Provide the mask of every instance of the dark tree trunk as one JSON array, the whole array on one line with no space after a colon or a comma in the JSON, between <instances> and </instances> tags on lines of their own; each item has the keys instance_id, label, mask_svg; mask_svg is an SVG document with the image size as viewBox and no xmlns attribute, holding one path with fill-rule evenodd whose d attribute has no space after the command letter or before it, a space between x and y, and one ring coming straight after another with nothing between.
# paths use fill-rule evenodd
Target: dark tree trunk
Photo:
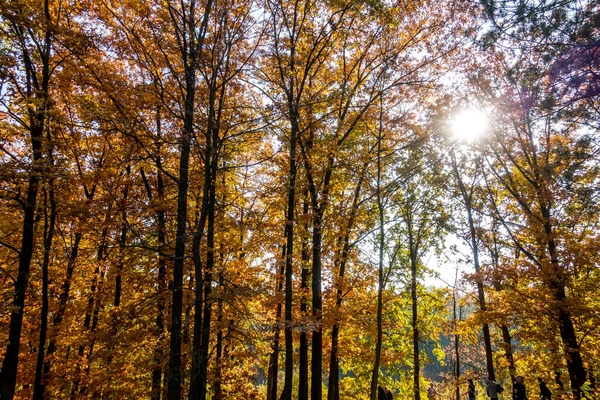
<instances>
[{"instance_id":1,"label":"dark tree trunk","mask_svg":"<svg viewBox=\"0 0 600 400\"><path fill-rule=\"evenodd\" d=\"M412 253L410 258L411 266L411 290L412 316L411 323L413 334L413 354L414 372L413 376L414 386L414 400L420 400L420 366L419 343L420 337L418 325L418 308L417 285L417 261L416 252L413 250L412 235L410 232L410 252Z\"/></svg>"},{"instance_id":2,"label":"dark tree trunk","mask_svg":"<svg viewBox=\"0 0 600 400\"><path fill-rule=\"evenodd\" d=\"M313 248L312 271L312 308L313 322L315 327L312 336L312 344L311 353L312 357L311 372L311 399L322 400L322 358L323 354L322 343L322 303L321 270L321 257L322 235L321 231L322 215L318 213L314 215L313 228L313 233L312 244Z\"/></svg>"},{"instance_id":3,"label":"dark tree trunk","mask_svg":"<svg viewBox=\"0 0 600 400\"><path fill-rule=\"evenodd\" d=\"M383 105L382 100L380 97L379 110L379 125L377 141L377 176L376 180L377 200L377 208L379 223L379 234L378 275L377 310L377 335L375 351L375 360L372 373L370 392L370 399L375 400L378 393L378 382L383 335L382 330L383 286L383 262L385 242L385 217L383 205L382 190L382 152L383 130L382 118L383 114Z\"/></svg>"},{"instance_id":4,"label":"dark tree trunk","mask_svg":"<svg viewBox=\"0 0 600 400\"><path fill-rule=\"evenodd\" d=\"M196 28L195 1L189 5L189 9L179 13L175 10L170 10L173 26L178 35L185 35L186 48L181 48L181 58L184 66L185 80L185 91L183 128L180 140L180 157L177 201L176 239L173 269L173 292L171 312L171 321L168 388L168 400L180 400L182 379L181 374L181 359L183 296L183 280L185 261L187 230L187 201L189 182L189 172L191 141L194 130L194 115L196 84L196 77L198 58L202 51L208 20L212 6L212 0L208 0L205 7L200 28ZM178 20L180 14L182 19Z\"/></svg>"},{"instance_id":5,"label":"dark tree trunk","mask_svg":"<svg viewBox=\"0 0 600 400\"><path fill-rule=\"evenodd\" d=\"M112 212L112 201L109 205L105 218L104 225L101 234L100 246L99 244L96 260L97 262L90 290L90 294L88 298L88 302L84 318L84 331L88 336L91 326L94 308L94 304L100 276L103 269L102 264L106 256L107 246L108 228L107 224ZM71 394L71 398L74 398L79 389L81 364L82 365L85 352L85 346L83 343L79 346L78 353L78 363L72 388Z\"/></svg>"},{"instance_id":6,"label":"dark tree trunk","mask_svg":"<svg viewBox=\"0 0 600 400\"><path fill-rule=\"evenodd\" d=\"M277 399L278 389L278 379L277 377L279 369L279 358L280 326L283 308L282 304L279 300L277 303L275 322L273 330L273 339L271 347L271 352L267 380L267 400L273 400ZM276 273L276 297L283 292L285 268L285 263L286 247L283 246L280 266ZM285 235L287 238L287 230Z\"/></svg>"},{"instance_id":7,"label":"dark tree trunk","mask_svg":"<svg viewBox=\"0 0 600 400\"><path fill-rule=\"evenodd\" d=\"M214 166L211 189L209 193L208 223L207 230L207 252L205 273L203 279L204 301L202 325L202 330L201 355L199 369L200 386L199 399L205 400L207 393L207 375L209 356L210 333L212 313L212 301L211 296L215 254L214 239L215 227L214 227L216 199L215 198L215 190L214 183L216 179L216 164Z\"/></svg>"},{"instance_id":8,"label":"dark tree trunk","mask_svg":"<svg viewBox=\"0 0 600 400\"><path fill-rule=\"evenodd\" d=\"M121 210L121 231L119 241L119 262L116 268L114 301L113 303L115 307L120 307L122 290L122 272L124 264L126 240L127 240L127 233L128 229L127 222L127 205L129 189L129 183L126 183L126 187L124 189L120 208ZM129 178L131 167L128 165L126 169L127 178Z\"/></svg>"},{"instance_id":9,"label":"dark tree trunk","mask_svg":"<svg viewBox=\"0 0 600 400\"><path fill-rule=\"evenodd\" d=\"M162 343L165 331L165 325L166 295L167 283L166 279L167 271L167 259L166 255L168 250L166 243L166 215L164 207L165 193L165 187L161 170L162 168L161 147L162 131L160 113L160 107L157 107L156 117L157 135L158 137L156 153L157 178L156 187L158 201L158 205L156 211L156 230L158 245L158 264L157 287L157 312L155 322L155 334L157 342L154 352L153 359L154 366L152 371L151 392L151 400L161 400L161 381L163 373L162 369L163 361L163 348ZM152 193L148 184L146 184L148 196L152 200Z\"/></svg>"},{"instance_id":10,"label":"dark tree trunk","mask_svg":"<svg viewBox=\"0 0 600 400\"><path fill-rule=\"evenodd\" d=\"M555 303L555 312L559 325L560 334L563 344L567 366L571 384L571 388L575 400L581 399L581 388L586 382L587 375L579 349L580 345L576 333L568 303L564 282L559 278L563 276L560 268L554 236L554 232L551 223L551 217L550 206L542 204L540 207L544 222L544 229L547 239L547 247L552 269L551 277L547 283L552 292Z\"/></svg>"},{"instance_id":11,"label":"dark tree trunk","mask_svg":"<svg viewBox=\"0 0 600 400\"><path fill-rule=\"evenodd\" d=\"M505 355L508 363L508 367L511 380L511 382L515 382L516 376L516 370L513 353L512 346L512 340L508 326L502 323L501 328L504 343Z\"/></svg>"},{"instance_id":12,"label":"dark tree trunk","mask_svg":"<svg viewBox=\"0 0 600 400\"><path fill-rule=\"evenodd\" d=\"M170 342L168 400L180 400L181 396L181 342L183 299L183 283L187 220L187 206L189 165L191 138L193 131L193 121L195 85L195 71L186 71L186 84L185 115L184 126L181 137L181 147L178 186L176 241L173 270L173 297L171 315L171 329Z\"/></svg>"},{"instance_id":13,"label":"dark tree trunk","mask_svg":"<svg viewBox=\"0 0 600 400\"><path fill-rule=\"evenodd\" d=\"M79 245L82 237L82 233L76 233L69 258L62 291L59 296L59 304L58 309L53 318L53 336L50 341L48 346L46 359L43 370L44 379L49 375L51 368L51 357L56 350L56 340L57 330L63 319L69 299L72 277L75 267L79 249ZM45 393L45 384L42 385L43 398L47 398L47 393Z\"/></svg>"},{"instance_id":14,"label":"dark tree trunk","mask_svg":"<svg viewBox=\"0 0 600 400\"><path fill-rule=\"evenodd\" d=\"M19 359L19 354L25 299L29 279L31 260L33 255L35 215L39 185L41 178L40 164L42 157L42 139L46 127L47 113L49 106L50 59L52 40L50 9L48 0L44 0L44 12L47 23L45 27L44 38L39 48L41 79L38 80L36 67L26 46L25 29L16 22L12 25L14 32L22 45L21 50L25 69L26 91L29 119L29 132L31 143L31 168L28 181L26 198L23 209L23 225L17 278L15 282L9 327L7 345L0 373L0 397L7 399L13 398L16 385Z\"/></svg>"},{"instance_id":15,"label":"dark tree trunk","mask_svg":"<svg viewBox=\"0 0 600 400\"><path fill-rule=\"evenodd\" d=\"M467 189L458 170L455 154L452 149L450 155L451 155L453 171L459 187L464 205L467 212L469 233L471 238L470 244L473 254L473 260L475 272L479 273L480 268L479 257L479 251L477 241L477 234L472 213L473 187ZM484 323L482 327L486 359L486 365L488 376L495 381L495 372L493 362L493 355L491 343L490 329L488 324ZM479 308L484 313L487 309L484 288L480 278L477 278L476 286L478 294Z\"/></svg>"},{"instance_id":16,"label":"dark tree trunk","mask_svg":"<svg viewBox=\"0 0 600 400\"><path fill-rule=\"evenodd\" d=\"M49 278L48 272L50 261L50 253L54 234L56 219L56 202L54 192L54 179L50 179L48 183L49 188L44 193L44 208L45 212L44 219L44 254L42 266L42 301L41 316L40 333L34 385L33 400L42 400L43 396L43 391L42 380L44 359L48 322L48 310L49 306L48 291ZM50 209L50 215L48 215L48 206ZM50 204L47 204L48 200Z\"/></svg>"},{"instance_id":17,"label":"dark tree trunk","mask_svg":"<svg viewBox=\"0 0 600 400\"><path fill-rule=\"evenodd\" d=\"M205 166L205 176L202 203L200 213L199 223L194 234L194 240L192 248L195 272L195 288L194 311L194 321L192 345L192 361L190 377L190 387L188 397L191 400L198 399L200 391L201 381L199 372L201 363L202 335L203 297L203 268L200 248L203 236L204 236L209 205L209 196L210 186L209 182L210 170L207 163Z\"/></svg>"},{"instance_id":18,"label":"dark tree trunk","mask_svg":"<svg viewBox=\"0 0 600 400\"><path fill-rule=\"evenodd\" d=\"M223 351L223 300L222 296L224 288L224 280L222 271L219 271L219 281L220 295L217 304L217 341L216 345L215 368L214 395L212 400L223 400L222 383L222 373Z\"/></svg>"},{"instance_id":19,"label":"dark tree trunk","mask_svg":"<svg viewBox=\"0 0 600 400\"><path fill-rule=\"evenodd\" d=\"M301 262L301 302L300 306L301 318L304 319L307 317L308 306L307 302L308 284L310 273L309 265L310 259L308 241L305 235L309 233L308 218L308 209L309 205L307 197L309 193L305 192L304 195L303 214L306 219L304 234L302 239ZM299 344L299 377L298 400L308 400L309 393L308 370L309 366L308 359L308 339L306 329L303 328L300 333Z\"/></svg>"},{"instance_id":20,"label":"dark tree trunk","mask_svg":"<svg viewBox=\"0 0 600 400\"><path fill-rule=\"evenodd\" d=\"M158 202L154 204L155 210L155 214L156 232L158 245L157 249L158 263L157 286L156 300L157 302L157 312L155 320L155 332L156 345L153 351L153 365L151 379L151 385L150 396L151 400L160 400L162 392L161 384L163 376L163 348L162 343L164 335L166 316L165 317L166 305L165 292L167 288L166 276L167 274L167 259L166 255L168 250L166 244L166 216L164 207L165 189L162 172L161 144L162 132L160 107L156 108L156 127L157 133L156 152L155 159L157 172L156 185L156 194ZM155 201L152 189L143 169L139 169L145 187L148 198L151 202Z\"/></svg>"},{"instance_id":21,"label":"dark tree trunk","mask_svg":"<svg viewBox=\"0 0 600 400\"><path fill-rule=\"evenodd\" d=\"M455 400L460 400L460 378L461 374L460 363L460 335L457 333L455 333L454 338L455 364L455 380L456 384L455 391ZM462 309L456 297L456 289L453 296L453 314L454 326L455 332L458 327L458 323L462 318ZM458 308L458 316L457 313L457 306Z\"/></svg>"},{"instance_id":22,"label":"dark tree trunk","mask_svg":"<svg viewBox=\"0 0 600 400\"><path fill-rule=\"evenodd\" d=\"M297 174L296 151L299 128L298 125L298 111L294 106L290 95L288 108L290 115L290 149L289 153L288 190L288 199L286 217L286 224L285 231L286 235L285 278L285 287L284 314L285 322L284 326L285 346L285 364L284 387L280 400L291 400L292 396L293 366L293 352L292 320L293 288L292 284L293 272L293 250L294 228L294 217L296 181ZM292 89L289 93L293 93Z\"/></svg>"},{"instance_id":23,"label":"dark tree trunk","mask_svg":"<svg viewBox=\"0 0 600 400\"><path fill-rule=\"evenodd\" d=\"M350 248L350 236L358 209L361 189L367 167L365 163L361 172L358 183L355 189L354 194L353 201L344 237L340 239L342 249L339 258L339 269L337 286L336 291L336 298L335 309L337 318L334 321L332 329L331 348L329 372L329 381L328 400L339 400L339 358L338 351L339 341L340 319L339 315L343 299L343 288L342 284L344 280L346 265Z\"/></svg>"}]
</instances>

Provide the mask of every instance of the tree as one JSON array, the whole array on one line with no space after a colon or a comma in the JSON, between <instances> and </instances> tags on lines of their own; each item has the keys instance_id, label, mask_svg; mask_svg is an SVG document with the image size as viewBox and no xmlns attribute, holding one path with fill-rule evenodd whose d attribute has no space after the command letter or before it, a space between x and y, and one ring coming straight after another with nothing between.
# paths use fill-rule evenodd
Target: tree
<instances>
[{"instance_id":1,"label":"tree","mask_svg":"<svg viewBox=\"0 0 600 400\"><path fill-rule=\"evenodd\" d=\"M25 300L34 248L34 228L39 188L45 168L44 164L51 163L51 160L43 160L44 153L51 150L44 151L44 139L48 128L51 105L51 86L52 71L56 62L52 56L55 37L55 28L60 24L49 0L45 0L42 10L26 3L8 5L3 3L0 9L2 25L2 42L8 44L12 52L3 54L3 66L0 73L3 82L8 81L7 89L15 97L9 100L10 105L3 101L2 107L12 120L11 124L18 124L26 136L17 140L28 143L29 151L24 161L28 176L26 194L22 199L20 194L16 199L21 203L23 224L20 244L11 245L2 238L2 245L18 253L18 273L15 281L8 342L0 373L0 393L3 398L12 399L14 394L17 376ZM9 106L18 102L24 104L24 108L16 109ZM13 155L14 160L20 159Z\"/></svg>"},{"instance_id":2,"label":"tree","mask_svg":"<svg viewBox=\"0 0 600 400\"><path fill-rule=\"evenodd\" d=\"M565 191L585 190L590 174L594 173L586 147L587 140L576 133L577 123L561 124L560 114L551 113L544 101L544 91L541 82L542 75L522 64L517 64L507 75L507 81L517 85L515 91L507 89L506 102L498 103L503 112L496 122L494 140L489 141L489 169L503 190L503 197L514 201L515 207L509 208L523 217L526 225L518 224L515 219L504 212L497 193L490 191L490 200L494 206L495 216L501 223L517 249L525 256L552 299L549 305L552 314L558 323L574 396L579 399L586 375L574 321L573 308L568 306L567 291L574 277L569 271L565 257L570 253L573 245L569 237L565 235L563 227L574 223L569 204L579 201L578 197L568 196ZM571 146L582 149L576 153L567 153L563 150ZM515 231L516 224L527 228L526 233ZM577 178L569 178L576 171Z\"/></svg>"}]
</instances>

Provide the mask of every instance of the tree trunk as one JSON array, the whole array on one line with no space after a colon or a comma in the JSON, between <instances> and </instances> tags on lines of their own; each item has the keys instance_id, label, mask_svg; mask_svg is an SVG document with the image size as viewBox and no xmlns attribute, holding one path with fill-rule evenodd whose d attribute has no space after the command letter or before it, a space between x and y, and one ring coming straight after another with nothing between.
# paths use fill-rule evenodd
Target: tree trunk
<instances>
[{"instance_id":1,"label":"tree trunk","mask_svg":"<svg viewBox=\"0 0 600 400\"><path fill-rule=\"evenodd\" d=\"M412 236L409 232L411 236L410 240L411 264L411 290L412 316L411 323L413 334L413 355L414 373L413 377L414 385L413 390L415 400L420 400L420 366L419 343L420 337L418 325L417 280L417 260L415 252L413 249Z\"/></svg>"},{"instance_id":2,"label":"tree trunk","mask_svg":"<svg viewBox=\"0 0 600 400\"><path fill-rule=\"evenodd\" d=\"M512 339L507 325L503 324L500 326L502 332L504 344L505 352L505 356L507 360L510 377L512 382L514 382L516 378L516 370L512 348Z\"/></svg>"},{"instance_id":3,"label":"tree trunk","mask_svg":"<svg viewBox=\"0 0 600 400\"><path fill-rule=\"evenodd\" d=\"M212 301L211 297L212 287L212 280L215 256L214 239L215 228L214 228L216 200L214 183L216 180L216 165L213 165L212 183L209 193L208 218L207 233L207 255L205 272L203 278L204 299L203 308L201 355L199 369L200 386L199 399L205 400L207 392L207 375L209 355L210 334L212 311Z\"/></svg>"},{"instance_id":4,"label":"tree trunk","mask_svg":"<svg viewBox=\"0 0 600 400\"><path fill-rule=\"evenodd\" d=\"M108 207L101 235L100 246L99 244L96 260L97 262L92 281L85 314L84 319L84 331L85 335L83 340L87 340L92 320L94 308L94 302L98 286L100 273L103 268L101 265L104 261L107 249L108 226L107 225L112 213L112 201ZM72 388L71 394L71 398L74 398L79 389L81 364L83 363L83 357L85 353L85 346L83 343L79 346L78 353L78 363Z\"/></svg>"},{"instance_id":5,"label":"tree trunk","mask_svg":"<svg viewBox=\"0 0 600 400\"><path fill-rule=\"evenodd\" d=\"M551 216L550 207L542 203L540 207L544 222L544 229L547 239L547 247L552 269L548 285L552 292L555 305L555 311L559 326L560 334L563 344L567 366L571 384L571 388L575 400L581 399L581 387L585 384L587 375L579 349L580 347L576 334L570 311L566 294L565 285L560 279L563 275L560 269L553 229L551 223Z\"/></svg>"},{"instance_id":6,"label":"tree trunk","mask_svg":"<svg viewBox=\"0 0 600 400\"><path fill-rule=\"evenodd\" d=\"M460 377L461 373L460 366L460 336L457 332L454 336L455 364L455 380L456 384L455 391L455 400L460 400ZM462 318L462 309L456 297L456 289L453 294L453 313L454 327L456 333L458 328L458 323ZM458 307L458 317L457 314L457 305ZM455 283L456 286L456 280Z\"/></svg>"},{"instance_id":7,"label":"tree trunk","mask_svg":"<svg viewBox=\"0 0 600 400\"><path fill-rule=\"evenodd\" d=\"M377 170L376 187L377 203L379 222L379 244L378 267L377 315L377 334L375 352L375 360L372 373L370 392L370 400L376 400L378 393L378 381L382 343L382 328L383 274L383 258L385 242L385 216L383 207L382 190L382 154L383 124L382 120L383 114L383 100L380 96L379 119L379 125L377 141Z\"/></svg>"},{"instance_id":8,"label":"tree trunk","mask_svg":"<svg viewBox=\"0 0 600 400\"><path fill-rule=\"evenodd\" d=\"M53 336L50 341L48 346L46 359L43 370L44 379L48 378L51 368L52 356L56 349L56 340L57 330L63 319L69 299L72 276L76 265L76 261L78 254L80 241L82 237L82 234L78 232L75 237L68 263L62 291L59 297L59 307L53 319ZM45 383L42 387L43 398L47 398L47 394L45 391Z\"/></svg>"},{"instance_id":9,"label":"tree trunk","mask_svg":"<svg viewBox=\"0 0 600 400\"><path fill-rule=\"evenodd\" d=\"M152 373L151 394L151 400L161 400L161 385L163 358L163 348L162 344L164 333L166 316L165 315L166 305L165 292L167 288L166 276L167 274L167 261L166 256L167 252L166 237L166 215L164 207L165 193L165 188L161 171L162 167L160 144L162 135L161 129L160 108L157 107L156 119L158 140L156 153L157 179L157 189L158 205L155 218L156 218L158 249L157 303L157 312L155 321L156 331L155 329L156 345L154 350L153 361L154 365ZM148 190L148 194L151 199L151 191Z\"/></svg>"},{"instance_id":10,"label":"tree trunk","mask_svg":"<svg viewBox=\"0 0 600 400\"><path fill-rule=\"evenodd\" d=\"M195 85L195 71L186 71L186 90L184 127L181 136L181 149L179 169L177 212L176 243L173 270L173 297L171 315L170 350L169 359L168 400L180 400L181 396L181 342L183 299L183 282L187 221L187 207L189 164L191 139L193 132L193 120Z\"/></svg>"},{"instance_id":11,"label":"tree trunk","mask_svg":"<svg viewBox=\"0 0 600 400\"><path fill-rule=\"evenodd\" d=\"M215 370L214 393L213 400L223 400L222 383L222 366L223 344L223 297L224 283L222 270L219 273L219 286L221 294L220 294L217 305L217 338L215 362Z\"/></svg>"},{"instance_id":12,"label":"tree trunk","mask_svg":"<svg viewBox=\"0 0 600 400\"><path fill-rule=\"evenodd\" d=\"M129 183L126 183L126 187L124 189L120 209L121 207L121 231L119 241L119 261L116 268L115 285L115 294L113 303L115 307L120 307L122 290L122 272L124 264L126 242L128 229L127 222L127 205L129 189ZM126 170L127 178L129 178L131 169L130 165L127 165Z\"/></svg>"},{"instance_id":13,"label":"tree trunk","mask_svg":"<svg viewBox=\"0 0 600 400\"><path fill-rule=\"evenodd\" d=\"M277 399L278 389L279 353L280 332L283 307L282 303L278 300L276 310L276 316L273 331L273 339L271 347L272 351L269 363L269 367L267 381L267 400L273 400ZM276 274L276 296L283 292L285 267L285 262L286 248L284 244L282 248L281 264Z\"/></svg>"},{"instance_id":14,"label":"tree trunk","mask_svg":"<svg viewBox=\"0 0 600 400\"><path fill-rule=\"evenodd\" d=\"M472 204L473 196L472 189L469 193L466 187L459 172L455 155L454 150L451 148L451 156L453 171L460 190L462 199L467 212L469 233L471 238L470 244L473 254L473 260L475 272L479 273L480 268L479 257L479 251L477 241L477 234L472 213ZM490 329L488 324L484 323L482 327L486 359L486 365L488 376L495 381L495 372L493 362L493 355L491 343ZM479 277L476 283L478 295L479 307L482 312L485 312L487 309L483 284Z\"/></svg>"},{"instance_id":15,"label":"tree trunk","mask_svg":"<svg viewBox=\"0 0 600 400\"><path fill-rule=\"evenodd\" d=\"M310 259L308 244L308 240L305 236L309 233L308 214L309 203L307 198L309 192L304 192L303 214L306 219L304 234L302 239L301 260L301 302L300 306L301 318L304 320L307 316L308 306L307 302L308 282L310 275L309 265ZM300 333L299 344L299 377L298 400L308 400L309 393L308 370L309 366L308 359L308 336L304 325Z\"/></svg>"},{"instance_id":16,"label":"tree trunk","mask_svg":"<svg viewBox=\"0 0 600 400\"><path fill-rule=\"evenodd\" d=\"M321 257L322 235L321 231L322 215L318 214L314 215L312 244L313 248L312 271L312 311L314 328L312 335L312 346L311 353L312 357L311 372L311 399L318 400L322 399L322 358L323 354L322 343L322 298L321 275Z\"/></svg>"},{"instance_id":17,"label":"tree trunk","mask_svg":"<svg viewBox=\"0 0 600 400\"><path fill-rule=\"evenodd\" d=\"M194 129L194 116L197 64L198 58L202 51L209 17L212 7L212 0L208 0L205 7L200 28L196 28L195 2L190 3L188 13L185 9L180 13L170 9L173 27L178 34L186 35L185 39L186 47L181 49L181 58L184 66L185 80L185 89L183 128L180 141L180 158L177 202L176 240L173 269L173 295L171 311L171 321L168 390L168 400L181 400L181 342L183 302L183 282L187 225L187 203L191 141ZM176 20L180 14L182 21ZM186 6L182 3L182 8Z\"/></svg>"},{"instance_id":18,"label":"tree trunk","mask_svg":"<svg viewBox=\"0 0 600 400\"><path fill-rule=\"evenodd\" d=\"M43 44L39 47L41 63L41 86L38 86L37 72L25 43L25 29L16 22L14 28L22 43L22 53L27 85L26 91L28 107L29 120L29 131L31 142L31 168L28 181L26 199L24 204L23 225L17 278L15 282L7 345L0 373L0 397L7 399L13 398L16 385L19 359L19 354L25 299L29 279L31 260L33 255L35 215L39 185L41 178L42 141L44 132L46 128L47 112L50 106L49 97L50 61L52 39L49 1L44 0L44 11L46 22ZM36 109L34 104L39 104Z\"/></svg>"},{"instance_id":19,"label":"tree trunk","mask_svg":"<svg viewBox=\"0 0 600 400\"><path fill-rule=\"evenodd\" d=\"M295 190L297 173L296 156L297 136L299 131L298 124L298 112L293 105L290 97L288 109L290 113L290 140L289 163L288 180L289 184L288 189L288 200L286 216L286 226L285 231L286 235L285 278L285 289L284 312L285 322L284 326L285 346L285 370L284 387L281 396L281 400L291 400L292 396L293 366L293 352L292 320L293 288L292 284L293 272L293 249L294 227ZM290 89L290 93L294 92Z\"/></svg>"},{"instance_id":20,"label":"tree trunk","mask_svg":"<svg viewBox=\"0 0 600 400\"><path fill-rule=\"evenodd\" d=\"M339 258L339 269L337 286L336 291L336 301L335 306L336 318L333 323L332 332L329 377L328 400L339 400L339 364L338 347L340 324L340 315L343 298L343 284L348 256L350 248L350 236L358 209L361 190L368 164L364 163L354 194L353 201L345 233L343 239L339 238L342 245L342 249Z\"/></svg>"},{"instance_id":21,"label":"tree trunk","mask_svg":"<svg viewBox=\"0 0 600 400\"><path fill-rule=\"evenodd\" d=\"M50 261L50 254L53 239L56 220L56 202L54 192L54 180L53 178L48 181L49 190L44 192L44 208L45 212L44 219L44 254L42 266L42 301L41 316L40 333L34 385L33 400L42 400L43 396L42 376L43 372L44 356L46 341L48 321L48 311L49 307L48 290L49 279L48 272ZM50 214L48 217L48 199L50 203Z\"/></svg>"}]
</instances>

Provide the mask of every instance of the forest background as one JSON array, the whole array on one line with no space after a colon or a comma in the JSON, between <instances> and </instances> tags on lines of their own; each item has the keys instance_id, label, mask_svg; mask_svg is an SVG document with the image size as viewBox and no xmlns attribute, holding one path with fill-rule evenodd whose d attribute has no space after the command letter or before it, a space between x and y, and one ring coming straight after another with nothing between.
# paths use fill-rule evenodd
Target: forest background
<instances>
[{"instance_id":1,"label":"forest background","mask_svg":"<svg viewBox=\"0 0 600 400\"><path fill-rule=\"evenodd\" d=\"M420 399L431 381L444 400L466 398L466 378L474 379L482 397L488 375L510 389L513 377L524 374L531 398L537 397L537 377L563 398L594 398L600 361L599 186L600 10L596 1L548 0L484 0L480 3L457 0L179 0L0 0L0 399L182 399L376 399L378 386L388 387L398 399ZM432 254L439 260L451 282L432 286Z\"/></svg>"}]
</instances>

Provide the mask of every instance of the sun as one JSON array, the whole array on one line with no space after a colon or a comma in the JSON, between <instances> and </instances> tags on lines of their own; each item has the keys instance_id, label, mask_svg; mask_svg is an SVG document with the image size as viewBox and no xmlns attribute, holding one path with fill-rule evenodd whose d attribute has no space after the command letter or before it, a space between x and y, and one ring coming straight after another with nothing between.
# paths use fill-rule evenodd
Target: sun
<instances>
[{"instance_id":1,"label":"sun","mask_svg":"<svg viewBox=\"0 0 600 400\"><path fill-rule=\"evenodd\" d=\"M482 110L474 108L466 108L459 111L450 121L452 136L457 139L472 142L483 135L487 130L489 121L486 113Z\"/></svg>"}]
</instances>

